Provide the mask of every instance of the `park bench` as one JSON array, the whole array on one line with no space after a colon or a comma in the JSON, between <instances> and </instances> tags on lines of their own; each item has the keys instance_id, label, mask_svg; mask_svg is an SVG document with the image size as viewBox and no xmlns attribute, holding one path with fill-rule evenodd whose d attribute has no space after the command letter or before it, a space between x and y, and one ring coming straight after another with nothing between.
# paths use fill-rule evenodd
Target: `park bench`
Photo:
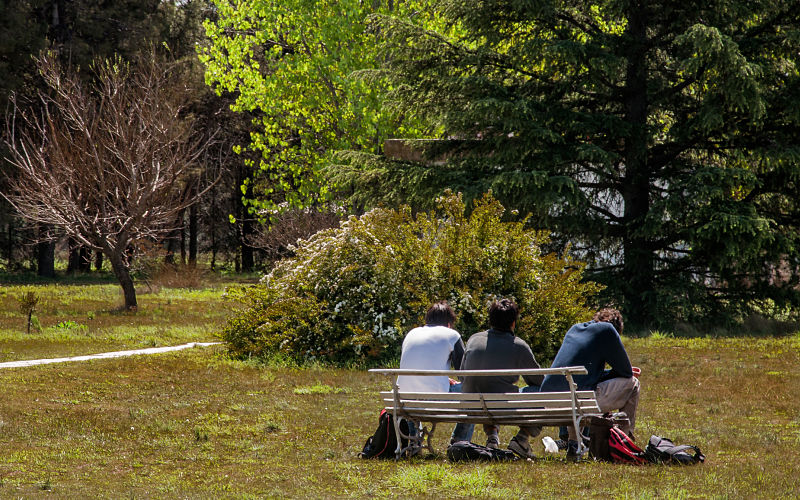
<instances>
[{"instance_id":1,"label":"park bench","mask_svg":"<svg viewBox=\"0 0 800 500\"><path fill-rule=\"evenodd\" d=\"M501 425L573 426L580 435L581 421L588 417L601 415L594 391L578 391L572 376L588 373L583 366L562 368L502 370L459 370L371 369L370 372L393 377L392 382L393 390L380 393L384 406L393 416L394 428L397 438L396 459L408 453L412 455L425 448L434 453L431 441L437 423L462 423ZM401 392L397 384L397 375L430 376L502 376L545 375L550 374L565 375L571 391L561 392L473 393ZM431 424L430 429L421 425L416 436L409 436L405 429L400 428L400 418ZM585 452L585 446L581 441L579 453ZM404 448L401 437L407 439L408 443Z\"/></svg>"}]
</instances>

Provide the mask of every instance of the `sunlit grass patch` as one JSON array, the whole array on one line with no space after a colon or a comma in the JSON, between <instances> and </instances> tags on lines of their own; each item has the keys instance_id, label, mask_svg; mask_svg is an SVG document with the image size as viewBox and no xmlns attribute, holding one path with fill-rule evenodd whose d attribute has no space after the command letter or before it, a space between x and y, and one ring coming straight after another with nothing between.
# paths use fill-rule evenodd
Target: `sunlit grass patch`
<instances>
[{"instance_id":1,"label":"sunlit grass patch","mask_svg":"<svg viewBox=\"0 0 800 500\"><path fill-rule=\"evenodd\" d=\"M299 395L320 394L333 394L346 393L350 391L345 388L335 388L325 384L317 384L310 386L298 387L294 389L293 393Z\"/></svg>"},{"instance_id":2,"label":"sunlit grass patch","mask_svg":"<svg viewBox=\"0 0 800 500\"><path fill-rule=\"evenodd\" d=\"M455 467L447 463L431 464L422 464L414 463L410 465L401 465L389 479L389 483L397 489L399 495L422 496L434 495L463 497L468 498L518 498L524 495L519 487L514 487L497 478L494 469L502 467L479 464L466 467Z\"/></svg>"}]
</instances>

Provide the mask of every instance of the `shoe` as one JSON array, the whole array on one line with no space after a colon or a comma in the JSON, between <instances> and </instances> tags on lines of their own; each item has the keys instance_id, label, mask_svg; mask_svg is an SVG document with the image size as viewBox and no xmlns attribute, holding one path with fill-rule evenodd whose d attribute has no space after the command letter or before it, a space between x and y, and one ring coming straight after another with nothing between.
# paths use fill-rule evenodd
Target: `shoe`
<instances>
[{"instance_id":1,"label":"shoe","mask_svg":"<svg viewBox=\"0 0 800 500\"><path fill-rule=\"evenodd\" d=\"M518 440L516 436L511 439L507 448L524 459L531 459L535 458L531 450L528 440Z\"/></svg>"},{"instance_id":2,"label":"shoe","mask_svg":"<svg viewBox=\"0 0 800 500\"><path fill-rule=\"evenodd\" d=\"M561 439L556 439L555 442L559 450L566 450L567 448L567 440Z\"/></svg>"},{"instance_id":3,"label":"shoe","mask_svg":"<svg viewBox=\"0 0 800 500\"><path fill-rule=\"evenodd\" d=\"M499 447L499 438L497 434L492 434L487 437L486 448L498 449Z\"/></svg>"},{"instance_id":4,"label":"shoe","mask_svg":"<svg viewBox=\"0 0 800 500\"><path fill-rule=\"evenodd\" d=\"M580 457L579 450L579 445L578 441L572 440L567 441L567 447L566 460L569 462L575 462L579 461Z\"/></svg>"}]
</instances>

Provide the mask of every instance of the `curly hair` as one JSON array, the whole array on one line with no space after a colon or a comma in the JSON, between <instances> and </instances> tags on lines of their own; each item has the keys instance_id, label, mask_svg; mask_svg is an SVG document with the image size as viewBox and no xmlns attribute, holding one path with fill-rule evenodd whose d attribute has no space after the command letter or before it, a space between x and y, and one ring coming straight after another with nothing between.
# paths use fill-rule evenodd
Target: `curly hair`
<instances>
[{"instance_id":1,"label":"curly hair","mask_svg":"<svg viewBox=\"0 0 800 500\"><path fill-rule=\"evenodd\" d=\"M605 308L600 310L594 315L593 320L599 322L606 322L612 324L619 334L622 335L624 325L622 315L619 310L612 308Z\"/></svg>"}]
</instances>

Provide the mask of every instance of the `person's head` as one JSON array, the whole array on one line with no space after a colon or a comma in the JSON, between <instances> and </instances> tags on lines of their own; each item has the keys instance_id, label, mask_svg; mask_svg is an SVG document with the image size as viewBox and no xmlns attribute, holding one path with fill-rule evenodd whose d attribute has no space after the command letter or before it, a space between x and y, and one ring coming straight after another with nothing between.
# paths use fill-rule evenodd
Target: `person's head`
<instances>
[{"instance_id":1,"label":"person's head","mask_svg":"<svg viewBox=\"0 0 800 500\"><path fill-rule=\"evenodd\" d=\"M605 308L600 310L594 315L593 320L599 322L606 322L612 324L619 334L622 335L624 325L622 316L619 310L611 308Z\"/></svg>"},{"instance_id":2,"label":"person's head","mask_svg":"<svg viewBox=\"0 0 800 500\"><path fill-rule=\"evenodd\" d=\"M489 308L489 325L496 330L508 331L512 331L519 314L519 309L517 304L512 300L505 298L493 302Z\"/></svg>"},{"instance_id":3,"label":"person's head","mask_svg":"<svg viewBox=\"0 0 800 500\"><path fill-rule=\"evenodd\" d=\"M455 323L456 317L454 312L447 301L440 301L433 304L428 310L425 316L425 324L432 326L451 326Z\"/></svg>"}]
</instances>

